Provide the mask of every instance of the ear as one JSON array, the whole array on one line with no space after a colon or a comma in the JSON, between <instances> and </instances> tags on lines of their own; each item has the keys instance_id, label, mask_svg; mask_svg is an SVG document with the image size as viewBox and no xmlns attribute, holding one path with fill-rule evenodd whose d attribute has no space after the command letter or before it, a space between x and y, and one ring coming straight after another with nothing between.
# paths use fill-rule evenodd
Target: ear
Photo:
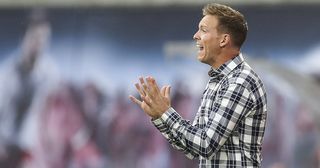
<instances>
[{"instance_id":1,"label":"ear","mask_svg":"<svg viewBox=\"0 0 320 168\"><path fill-rule=\"evenodd\" d=\"M220 46L221 48L225 47L227 44L231 42L231 39L229 34L223 34L221 35Z\"/></svg>"}]
</instances>

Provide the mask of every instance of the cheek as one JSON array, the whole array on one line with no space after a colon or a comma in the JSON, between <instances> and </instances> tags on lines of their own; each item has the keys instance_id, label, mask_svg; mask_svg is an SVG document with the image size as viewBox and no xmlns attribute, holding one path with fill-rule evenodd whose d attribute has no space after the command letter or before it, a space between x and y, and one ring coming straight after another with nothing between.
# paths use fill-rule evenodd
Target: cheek
<instances>
[{"instance_id":1,"label":"cheek","mask_svg":"<svg viewBox=\"0 0 320 168\"><path fill-rule=\"evenodd\" d=\"M208 40L204 41L204 48L206 52L210 52L208 51L212 50L213 46L212 42Z\"/></svg>"},{"instance_id":2,"label":"cheek","mask_svg":"<svg viewBox=\"0 0 320 168\"><path fill-rule=\"evenodd\" d=\"M209 50L213 50L219 47L219 42L218 44L217 40L211 38L209 39L210 38L204 40L204 44L208 51Z\"/></svg>"},{"instance_id":3,"label":"cheek","mask_svg":"<svg viewBox=\"0 0 320 168\"><path fill-rule=\"evenodd\" d=\"M208 35L203 35L205 36L201 36L203 37L201 38L203 42L204 45L212 45L213 41L213 38L212 37Z\"/></svg>"}]
</instances>

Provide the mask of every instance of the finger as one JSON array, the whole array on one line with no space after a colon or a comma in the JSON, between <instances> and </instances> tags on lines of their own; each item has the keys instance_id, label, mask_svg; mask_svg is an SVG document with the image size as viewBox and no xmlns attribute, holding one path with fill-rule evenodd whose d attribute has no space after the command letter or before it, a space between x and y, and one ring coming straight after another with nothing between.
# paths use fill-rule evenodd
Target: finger
<instances>
[{"instance_id":1,"label":"finger","mask_svg":"<svg viewBox=\"0 0 320 168\"><path fill-rule=\"evenodd\" d=\"M165 87L164 85L161 89L161 95L164 96L165 96L166 85Z\"/></svg>"},{"instance_id":2,"label":"finger","mask_svg":"<svg viewBox=\"0 0 320 168\"><path fill-rule=\"evenodd\" d=\"M150 92L148 87L146 83L147 82L145 82L143 77L140 77L139 79L140 81L141 86L142 84L142 89L146 96L149 92Z\"/></svg>"},{"instance_id":3,"label":"finger","mask_svg":"<svg viewBox=\"0 0 320 168\"><path fill-rule=\"evenodd\" d=\"M141 76L139 77L140 83L144 83L144 78Z\"/></svg>"},{"instance_id":4,"label":"finger","mask_svg":"<svg viewBox=\"0 0 320 168\"><path fill-rule=\"evenodd\" d=\"M149 95L150 93L150 91L147 85L145 84L147 83L143 83L142 85L142 89L145 94L145 95Z\"/></svg>"},{"instance_id":5,"label":"finger","mask_svg":"<svg viewBox=\"0 0 320 168\"><path fill-rule=\"evenodd\" d=\"M131 101L135 103L140 106L141 106L142 102L134 97L135 96L130 95L129 97Z\"/></svg>"},{"instance_id":6,"label":"finger","mask_svg":"<svg viewBox=\"0 0 320 168\"><path fill-rule=\"evenodd\" d=\"M142 100L149 106L151 107L152 103L152 101L149 96L142 96Z\"/></svg>"},{"instance_id":7,"label":"finger","mask_svg":"<svg viewBox=\"0 0 320 168\"><path fill-rule=\"evenodd\" d=\"M137 104L141 107L143 111L149 115L148 112L149 111L150 113L151 109L150 106L147 104L141 104L143 103L131 95L129 97L131 101L132 101Z\"/></svg>"},{"instance_id":8,"label":"finger","mask_svg":"<svg viewBox=\"0 0 320 168\"><path fill-rule=\"evenodd\" d=\"M156 94L157 93L161 93L160 92L158 85L156 81L153 77L150 77L151 85L153 85L155 89Z\"/></svg>"},{"instance_id":9,"label":"finger","mask_svg":"<svg viewBox=\"0 0 320 168\"><path fill-rule=\"evenodd\" d=\"M139 77L139 78L141 85L145 84L144 78L143 77Z\"/></svg>"},{"instance_id":10,"label":"finger","mask_svg":"<svg viewBox=\"0 0 320 168\"><path fill-rule=\"evenodd\" d=\"M169 99L170 97L171 86L168 85L166 88L165 93L165 97Z\"/></svg>"},{"instance_id":11,"label":"finger","mask_svg":"<svg viewBox=\"0 0 320 168\"><path fill-rule=\"evenodd\" d=\"M151 77L147 77L146 80L147 83L149 87L150 95L152 97L157 96L155 95L159 94L158 89L157 91L157 86L155 86L153 81Z\"/></svg>"},{"instance_id":12,"label":"finger","mask_svg":"<svg viewBox=\"0 0 320 168\"><path fill-rule=\"evenodd\" d=\"M137 82L135 85L135 86L138 91L141 97L142 96L146 96L145 92L143 90Z\"/></svg>"}]
</instances>

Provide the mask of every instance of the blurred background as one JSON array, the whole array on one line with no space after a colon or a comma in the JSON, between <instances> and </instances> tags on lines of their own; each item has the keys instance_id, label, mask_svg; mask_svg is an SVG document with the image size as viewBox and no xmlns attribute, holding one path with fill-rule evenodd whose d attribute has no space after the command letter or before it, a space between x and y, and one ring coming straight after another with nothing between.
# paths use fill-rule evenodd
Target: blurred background
<instances>
[{"instance_id":1,"label":"blurred background","mask_svg":"<svg viewBox=\"0 0 320 168\"><path fill-rule=\"evenodd\" d=\"M213 1L174 0L41 0L0 0L0 164L0 168L100 168L104 167L117 168L197 168L197 160L187 160L183 154L173 150L140 109L127 98L129 94L136 95L134 84L140 76L154 76L160 85L170 84L172 88L172 105L184 118L192 120L200 104L201 95L208 79L207 72L210 67L197 61L195 43L192 39L202 15L202 5ZM247 40L242 49L243 54L264 81L268 94L268 119L263 148L263 167L272 168L303 168L320 167L320 138L319 134L320 122L320 55L320 0L259 0L244 0L222 1L215 1L226 4L240 10L247 18L249 29Z\"/></svg>"}]
</instances>

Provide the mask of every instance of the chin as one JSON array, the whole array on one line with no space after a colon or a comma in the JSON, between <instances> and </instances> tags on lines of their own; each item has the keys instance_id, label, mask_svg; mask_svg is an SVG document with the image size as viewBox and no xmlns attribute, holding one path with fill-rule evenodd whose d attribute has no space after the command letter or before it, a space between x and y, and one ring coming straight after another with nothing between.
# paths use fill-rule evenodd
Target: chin
<instances>
[{"instance_id":1,"label":"chin","mask_svg":"<svg viewBox=\"0 0 320 168\"><path fill-rule=\"evenodd\" d=\"M199 61L205 63L205 56L203 55L198 55L197 58Z\"/></svg>"},{"instance_id":2,"label":"chin","mask_svg":"<svg viewBox=\"0 0 320 168\"><path fill-rule=\"evenodd\" d=\"M211 66L210 62L203 57L198 57L198 59L200 62Z\"/></svg>"}]
</instances>

